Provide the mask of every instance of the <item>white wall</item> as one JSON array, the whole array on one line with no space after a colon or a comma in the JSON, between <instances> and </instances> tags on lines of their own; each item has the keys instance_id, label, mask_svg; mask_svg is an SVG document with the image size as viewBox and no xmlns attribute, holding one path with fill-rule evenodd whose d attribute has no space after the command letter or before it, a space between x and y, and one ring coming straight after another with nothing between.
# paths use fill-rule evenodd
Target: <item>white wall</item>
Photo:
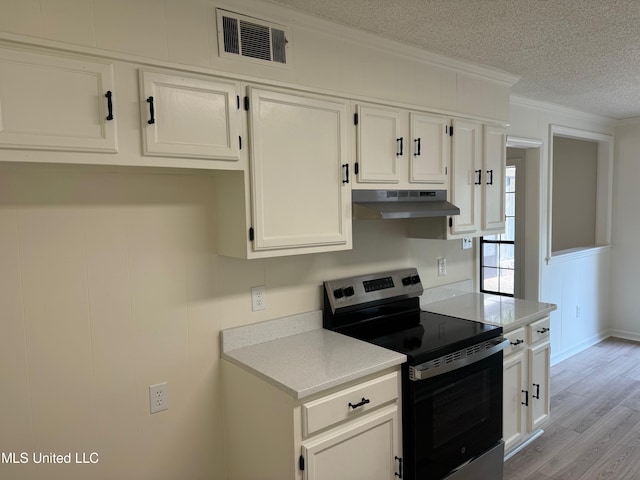
<instances>
[{"instance_id":1,"label":"white wall","mask_svg":"<svg viewBox=\"0 0 640 480\"><path fill-rule=\"evenodd\" d=\"M615 192L613 238L614 247L612 251L611 288L612 307L611 312L611 323L613 334L640 341L640 310L638 300L638 272L640 272L640 257L636 241L640 236L640 221L638 221L638 205L639 201L638 184L640 177L640 118L621 122L616 129L616 165L614 179L614 188Z\"/></svg>"},{"instance_id":2,"label":"white wall","mask_svg":"<svg viewBox=\"0 0 640 480\"><path fill-rule=\"evenodd\" d=\"M538 179L533 174L527 177L527 197L532 189L538 190L539 234L538 254L539 276L538 300L557 304L559 309L551 314L551 330L552 364L557 362L598 341L609 334L611 304L609 295L611 262L609 249L604 247L571 257L552 257L548 243L550 223L549 187L550 155L550 133L552 125L609 135L614 133L615 124L612 120L520 98L512 98L511 109L511 123L508 129L508 136L542 141L537 167ZM531 220L528 216L528 227Z\"/></svg>"}]
</instances>

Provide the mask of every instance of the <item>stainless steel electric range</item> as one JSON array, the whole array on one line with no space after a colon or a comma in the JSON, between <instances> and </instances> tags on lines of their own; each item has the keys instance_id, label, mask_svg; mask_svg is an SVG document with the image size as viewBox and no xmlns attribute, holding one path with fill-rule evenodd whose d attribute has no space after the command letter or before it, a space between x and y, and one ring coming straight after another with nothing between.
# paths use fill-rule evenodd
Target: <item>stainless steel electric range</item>
<instances>
[{"instance_id":1,"label":"stainless steel electric range","mask_svg":"<svg viewBox=\"0 0 640 480\"><path fill-rule=\"evenodd\" d=\"M403 479L414 480L446 479L451 480L473 479L501 480L504 446L502 440L503 350L508 343L502 336L502 327L421 311L418 298L424 291L416 268L403 269L324 282L324 298L323 321L324 328L363 340L405 354L409 360L402 366Z\"/></svg>"}]
</instances>

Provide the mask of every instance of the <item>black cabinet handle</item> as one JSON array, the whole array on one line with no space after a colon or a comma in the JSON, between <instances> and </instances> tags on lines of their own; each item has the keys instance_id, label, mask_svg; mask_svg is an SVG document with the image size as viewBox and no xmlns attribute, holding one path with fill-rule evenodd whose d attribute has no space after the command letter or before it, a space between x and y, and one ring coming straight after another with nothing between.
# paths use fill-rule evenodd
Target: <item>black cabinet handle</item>
<instances>
[{"instance_id":1,"label":"black cabinet handle","mask_svg":"<svg viewBox=\"0 0 640 480\"><path fill-rule=\"evenodd\" d=\"M486 183L489 185L493 185L493 170L487 170L487 174L489 175L489 181Z\"/></svg>"},{"instance_id":2,"label":"black cabinet handle","mask_svg":"<svg viewBox=\"0 0 640 480\"><path fill-rule=\"evenodd\" d=\"M147 103L149 103L150 120L149 118L148 123L149 124L155 124L155 116L154 101L154 97L150 95L147 99Z\"/></svg>"},{"instance_id":3,"label":"black cabinet handle","mask_svg":"<svg viewBox=\"0 0 640 480\"><path fill-rule=\"evenodd\" d=\"M533 397L531 398L540 399L540 384L536 384L534 383L532 384L535 388L536 386L536 394L531 396Z\"/></svg>"},{"instance_id":4,"label":"black cabinet handle","mask_svg":"<svg viewBox=\"0 0 640 480\"><path fill-rule=\"evenodd\" d=\"M400 479L404 478L403 477L402 470L402 466L403 462L402 458L396 456L394 457L398 462L398 473L397 471L394 475Z\"/></svg>"},{"instance_id":5,"label":"black cabinet handle","mask_svg":"<svg viewBox=\"0 0 640 480\"><path fill-rule=\"evenodd\" d=\"M355 409L363 406L371 402L370 401L370 400L363 397L361 401L358 403L354 404L350 403L348 404L351 409Z\"/></svg>"},{"instance_id":6,"label":"black cabinet handle","mask_svg":"<svg viewBox=\"0 0 640 480\"><path fill-rule=\"evenodd\" d=\"M416 153L414 153L414 156L420 156L421 154L421 138L414 139L414 141L416 145Z\"/></svg>"},{"instance_id":7,"label":"black cabinet handle","mask_svg":"<svg viewBox=\"0 0 640 480\"><path fill-rule=\"evenodd\" d=\"M345 169L345 173L346 177L342 181L343 184L347 183L348 185L349 181L349 164L343 164L343 168Z\"/></svg>"},{"instance_id":8,"label":"black cabinet handle","mask_svg":"<svg viewBox=\"0 0 640 480\"><path fill-rule=\"evenodd\" d=\"M510 342L510 343L512 346L516 346L521 344L524 343L524 340L520 339L518 339L514 342Z\"/></svg>"},{"instance_id":9,"label":"black cabinet handle","mask_svg":"<svg viewBox=\"0 0 640 480\"><path fill-rule=\"evenodd\" d=\"M396 156L402 156L403 154L403 137L401 137L396 139L396 140L399 144L399 153L397 152Z\"/></svg>"},{"instance_id":10,"label":"black cabinet handle","mask_svg":"<svg viewBox=\"0 0 640 480\"><path fill-rule=\"evenodd\" d=\"M482 170L475 170L475 172L478 176L478 178L476 182L475 181L475 185L480 185L481 183L481 178Z\"/></svg>"},{"instance_id":11,"label":"black cabinet handle","mask_svg":"<svg viewBox=\"0 0 640 480\"><path fill-rule=\"evenodd\" d=\"M107 99L107 104L108 114L106 118L107 121L110 121L114 119L113 112L112 97L112 93L111 91L107 91L105 95Z\"/></svg>"},{"instance_id":12,"label":"black cabinet handle","mask_svg":"<svg viewBox=\"0 0 640 480\"><path fill-rule=\"evenodd\" d=\"M545 327L536 331L538 332L536 333L542 334L546 333L550 331L550 328Z\"/></svg>"},{"instance_id":13,"label":"black cabinet handle","mask_svg":"<svg viewBox=\"0 0 640 480\"><path fill-rule=\"evenodd\" d=\"M529 404L529 392L526 390L522 390L522 394L523 392L525 395L525 401L520 403L523 404L521 405L528 406Z\"/></svg>"}]
</instances>

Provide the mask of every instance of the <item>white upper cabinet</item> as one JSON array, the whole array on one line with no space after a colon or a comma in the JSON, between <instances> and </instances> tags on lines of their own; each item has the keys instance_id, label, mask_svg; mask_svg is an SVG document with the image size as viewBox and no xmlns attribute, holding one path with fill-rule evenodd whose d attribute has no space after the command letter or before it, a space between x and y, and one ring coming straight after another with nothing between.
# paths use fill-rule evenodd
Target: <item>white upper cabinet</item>
<instances>
[{"instance_id":1,"label":"white upper cabinet","mask_svg":"<svg viewBox=\"0 0 640 480\"><path fill-rule=\"evenodd\" d=\"M262 251L290 249L294 253L337 250L351 248L351 194L347 147L348 123L347 102L339 99L256 88L250 88L249 122L251 145L250 156L253 246L254 251Z\"/></svg>"},{"instance_id":2,"label":"white upper cabinet","mask_svg":"<svg viewBox=\"0 0 640 480\"><path fill-rule=\"evenodd\" d=\"M454 131L452 147L452 163L451 202L460 208L460 214L452 218L451 233L473 236L479 228L482 175L482 124L477 122L462 120L454 120L453 125Z\"/></svg>"},{"instance_id":3,"label":"white upper cabinet","mask_svg":"<svg viewBox=\"0 0 640 480\"><path fill-rule=\"evenodd\" d=\"M141 103L143 138L143 151L144 155L178 157L231 161L239 160L241 139L240 124L239 84L232 81L177 75L141 70L140 75Z\"/></svg>"},{"instance_id":4,"label":"white upper cabinet","mask_svg":"<svg viewBox=\"0 0 640 480\"><path fill-rule=\"evenodd\" d=\"M0 47L0 148L117 153L116 121L119 112L116 107L118 94L114 89L113 64Z\"/></svg>"},{"instance_id":5,"label":"white upper cabinet","mask_svg":"<svg viewBox=\"0 0 640 480\"><path fill-rule=\"evenodd\" d=\"M388 188L392 183L394 188L419 188L419 184L430 184L439 185L445 190L448 186L448 170L450 155L449 119L442 117L384 107L357 105L357 173L356 178L360 188L376 188L376 183L381 188Z\"/></svg>"},{"instance_id":6,"label":"white upper cabinet","mask_svg":"<svg viewBox=\"0 0 640 480\"><path fill-rule=\"evenodd\" d=\"M400 114L397 110L357 105L357 181L365 183L388 183L395 184L399 183L398 163L405 155L404 149L407 139L400 136Z\"/></svg>"},{"instance_id":7,"label":"white upper cabinet","mask_svg":"<svg viewBox=\"0 0 640 480\"><path fill-rule=\"evenodd\" d=\"M506 158L506 130L501 127L484 125L483 151L483 172L484 176L482 184L483 192L483 223L482 227L484 231L504 230L505 226L505 180Z\"/></svg>"},{"instance_id":8,"label":"white upper cabinet","mask_svg":"<svg viewBox=\"0 0 640 480\"><path fill-rule=\"evenodd\" d=\"M411 112L410 117L410 129L411 133L410 140L409 179L410 183L425 183L446 185L448 181L448 168L450 160L451 138L449 134L449 119L442 117L425 115Z\"/></svg>"}]
</instances>

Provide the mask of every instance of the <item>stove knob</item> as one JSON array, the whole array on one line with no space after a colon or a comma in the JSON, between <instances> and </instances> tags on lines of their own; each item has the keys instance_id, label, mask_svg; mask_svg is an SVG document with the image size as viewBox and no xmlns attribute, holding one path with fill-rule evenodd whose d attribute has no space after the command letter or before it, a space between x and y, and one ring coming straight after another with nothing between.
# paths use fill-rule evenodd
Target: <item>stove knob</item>
<instances>
[{"instance_id":1,"label":"stove knob","mask_svg":"<svg viewBox=\"0 0 640 480\"><path fill-rule=\"evenodd\" d=\"M402 283L404 286L408 286L412 284L411 277L409 276L402 278Z\"/></svg>"},{"instance_id":2,"label":"stove knob","mask_svg":"<svg viewBox=\"0 0 640 480\"><path fill-rule=\"evenodd\" d=\"M421 282L419 275L415 275L411 277L411 283L413 284L417 284Z\"/></svg>"},{"instance_id":3,"label":"stove knob","mask_svg":"<svg viewBox=\"0 0 640 480\"><path fill-rule=\"evenodd\" d=\"M344 296L344 292L342 288L338 288L333 291L334 298L339 299L343 297Z\"/></svg>"},{"instance_id":4,"label":"stove knob","mask_svg":"<svg viewBox=\"0 0 640 480\"><path fill-rule=\"evenodd\" d=\"M354 295L354 288L351 286L344 288L344 292L345 296L349 297Z\"/></svg>"}]
</instances>

